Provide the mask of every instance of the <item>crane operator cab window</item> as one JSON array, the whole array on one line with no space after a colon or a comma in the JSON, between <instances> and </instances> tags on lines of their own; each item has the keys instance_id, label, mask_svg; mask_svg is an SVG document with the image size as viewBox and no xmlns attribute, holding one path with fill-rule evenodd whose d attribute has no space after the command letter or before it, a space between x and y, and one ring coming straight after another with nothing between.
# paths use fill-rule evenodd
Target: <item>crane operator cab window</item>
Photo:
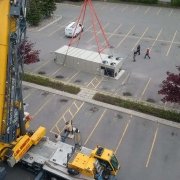
<instances>
[{"instance_id":1,"label":"crane operator cab window","mask_svg":"<svg viewBox=\"0 0 180 180\"><path fill-rule=\"evenodd\" d=\"M111 158L110 162L112 165L115 171L119 169L119 164L115 155L113 154Z\"/></svg>"}]
</instances>

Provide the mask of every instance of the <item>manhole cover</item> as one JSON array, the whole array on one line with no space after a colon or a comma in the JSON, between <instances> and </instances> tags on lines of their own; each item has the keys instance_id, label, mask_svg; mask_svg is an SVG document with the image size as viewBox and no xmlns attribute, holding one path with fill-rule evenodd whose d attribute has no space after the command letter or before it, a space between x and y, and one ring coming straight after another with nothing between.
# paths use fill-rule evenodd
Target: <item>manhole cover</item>
<instances>
[{"instance_id":1,"label":"manhole cover","mask_svg":"<svg viewBox=\"0 0 180 180\"><path fill-rule=\"evenodd\" d=\"M133 95L129 92L123 92L123 96L131 96Z\"/></svg>"},{"instance_id":2,"label":"manhole cover","mask_svg":"<svg viewBox=\"0 0 180 180\"><path fill-rule=\"evenodd\" d=\"M145 101L152 103L155 103L157 101L153 100L155 99L149 98Z\"/></svg>"},{"instance_id":3,"label":"manhole cover","mask_svg":"<svg viewBox=\"0 0 180 180\"><path fill-rule=\"evenodd\" d=\"M54 78L63 79L65 77L61 75L58 75Z\"/></svg>"},{"instance_id":4,"label":"manhole cover","mask_svg":"<svg viewBox=\"0 0 180 180\"><path fill-rule=\"evenodd\" d=\"M80 83L82 81L78 79L79 80L75 80L74 83Z\"/></svg>"},{"instance_id":5,"label":"manhole cover","mask_svg":"<svg viewBox=\"0 0 180 180\"><path fill-rule=\"evenodd\" d=\"M96 107L92 107L91 109L90 107L90 112L93 113L97 112L99 109Z\"/></svg>"},{"instance_id":6,"label":"manhole cover","mask_svg":"<svg viewBox=\"0 0 180 180\"><path fill-rule=\"evenodd\" d=\"M61 104L62 103L67 102L69 101L66 99L60 99Z\"/></svg>"},{"instance_id":7,"label":"manhole cover","mask_svg":"<svg viewBox=\"0 0 180 180\"><path fill-rule=\"evenodd\" d=\"M29 90L31 88L29 87L24 87L23 90Z\"/></svg>"},{"instance_id":8,"label":"manhole cover","mask_svg":"<svg viewBox=\"0 0 180 180\"><path fill-rule=\"evenodd\" d=\"M44 92L40 94L43 96L46 96L50 93L48 92Z\"/></svg>"},{"instance_id":9,"label":"manhole cover","mask_svg":"<svg viewBox=\"0 0 180 180\"><path fill-rule=\"evenodd\" d=\"M43 75L47 73L44 71L39 71L38 74Z\"/></svg>"}]
</instances>

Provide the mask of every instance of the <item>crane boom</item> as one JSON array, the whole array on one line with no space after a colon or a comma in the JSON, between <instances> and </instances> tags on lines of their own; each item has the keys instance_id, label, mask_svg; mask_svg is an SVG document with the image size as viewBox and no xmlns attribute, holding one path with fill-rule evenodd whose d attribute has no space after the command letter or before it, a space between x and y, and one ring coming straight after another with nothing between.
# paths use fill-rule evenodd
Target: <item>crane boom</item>
<instances>
[{"instance_id":1,"label":"crane boom","mask_svg":"<svg viewBox=\"0 0 180 180\"><path fill-rule=\"evenodd\" d=\"M0 79L0 108L1 106L0 113L0 142L10 143L17 139L17 136L23 135L26 133L25 126L25 122L23 121L24 113L23 109L22 86L22 79L23 69L24 53L20 53L20 47L22 49L24 45L26 34L26 23L25 18L26 4L26 0L23 1L19 0L0 0L0 21L2 25L0 29L0 52L1 56L0 65L0 70L1 74ZM18 129L20 130L18 135Z\"/></svg>"}]
</instances>

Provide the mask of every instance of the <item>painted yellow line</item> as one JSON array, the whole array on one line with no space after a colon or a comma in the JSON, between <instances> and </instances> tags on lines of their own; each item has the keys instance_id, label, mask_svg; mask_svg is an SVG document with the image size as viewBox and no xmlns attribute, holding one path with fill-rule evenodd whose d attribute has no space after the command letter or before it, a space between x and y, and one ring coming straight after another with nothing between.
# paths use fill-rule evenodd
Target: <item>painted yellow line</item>
<instances>
[{"instance_id":1,"label":"painted yellow line","mask_svg":"<svg viewBox=\"0 0 180 180\"><path fill-rule=\"evenodd\" d=\"M81 71L77 71L67 82L71 82L69 81L71 80Z\"/></svg>"},{"instance_id":2,"label":"painted yellow line","mask_svg":"<svg viewBox=\"0 0 180 180\"><path fill-rule=\"evenodd\" d=\"M169 15L170 16L172 14L173 10L172 9Z\"/></svg>"},{"instance_id":3,"label":"painted yellow line","mask_svg":"<svg viewBox=\"0 0 180 180\"><path fill-rule=\"evenodd\" d=\"M94 127L87 139L84 144L85 146L86 144L93 133L99 123L104 115L107 109L105 109L101 116Z\"/></svg>"},{"instance_id":4,"label":"painted yellow line","mask_svg":"<svg viewBox=\"0 0 180 180\"><path fill-rule=\"evenodd\" d=\"M57 125L54 127L56 127L59 133L60 133L60 131Z\"/></svg>"},{"instance_id":5,"label":"painted yellow line","mask_svg":"<svg viewBox=\"0 0 180 180\"><path fill-rule=\"evenodd\" d=\"M143 91L139 100L140 101L146 90L151 80L151 78L150 78Z\"/></svg>"},{"instance_id":6,"label":"painted yellow line","mask_svg":"<svg viewBox=\"0 0 180 180\"><path fill-rule=\"evenodd\" d=\"M169 48L167 53L166 56L168 56L170 50L174 40L176 35L177 31L176 31L173 38Z\"/></svg>"},{"instance_id":7,"label":"painted yellow line","mask_svg":"<svg viewBox=\"0 0 180 180\"><path fill-rule=\"evenodd\" d=\"M161 29L153 44L150 49L150 52L158 39L162 31L162 29Z\"/></svg>"},{"instance_id":8,"label":"painted yellow line","mask_svg":"<svg viewBox=\"0 0 180 180\"><path fill-rule=\"evenodd\" d=\"M103 76L102 78L98 83L94 89L96 89L103 80L104 78Z\"/></svg>"},{"instance_id":9,"label":"painted yellow line","mask_svg":"<svg viewBox=\"0 0 180 180\"><path fill-rule=\"evenodd\" d=\"M61 117L64 121L65 123L66 121L66 119L64 115L65 115L65 114Z\"/></svg>"},{"instance_id":10,"label":"painted yellow line","mask_svg":"<svg viewBox=\"0 0 180 180\"><path fill-rule=\"evenodd\" d=\"M23 101L29 97L32 93L33 92L29 93L24 99L23 97Z\"/></svg>"},{"instance_id":11,"label":"painted yellow line","mask_svg":"<svg viewBox=\"0 0 180 180\"><path fill-rule=\"evenodd\" d=\"M116 48L120 46L119 45L123 42L133 29L135 26L136 25L134 25L131 30L127 33L120 43L116 46Z\"/></svg>"},{"instance_id":12,"label":"painted yellow line","mask_svg":"<svg viewBox=\"0 0 180 180\"><path fill-rule=\"evenodd\" d=\"M48 63L54 59L51 59L45 63L33 71L34 72L35 72Z\"/></svg>"},{"instance_id":13,"label":"painted yellow line","mask_svg":"<svg viewBox=\"0 0 180 180\"><path fill-rule=\"evenodd\" d=\"M96 37L92 36L94 37L92 38L88 41L85 43L88 43L94 39ZM103 31L109 24L108 22L103 28ZM97 35L102 31L100 30L95 34Z\"/></svg>"},{"instance_id":14,"label":"painted yellow line","mask_svg":"<svg viewBox=\"0 0 180 180\"><path fill-rule=\"evenodd\" d=\"M158 15L161 10L160 8L156 15Z\"/></svg>"},{"instance_id":15,"label":"painted yellow line","mask_svg":"<svg viewBox=\"0 0 180 180\"><path fill-rule=\"evenodd\" d=\"M52 97L51 95L51 99L50 97L48 101L46 101L46 103L35 113L32 117L34 118L45 106L55 95L55 93Z\"/></svg>"},{"instance_id":16,"label":"painted yellow line","mask_svg":"<svg viewBox=\"0 0 180 180\"><path fill-rule=\"evenodd\" d=\"M134 13L139 7L139 6L132 12Z\"/></svg>"},{"instance_id":17,"label":"painted yellow line","mask_svg":"<svg viewBox=\"0 0 180 180\"><path fill-rule=\"evenodd\" d=\"M77 110L78 109L80 108L76 105L75 100L73 104L76 106Z\"/></svg>"},{"instance_id":18,"label":"painted yellow line","mask_svg":"<svg viewBox=\"0 0 180 180\"><path fill-rule=\"evenodd\" d=\"M112 8L110 9L113 10L117 7L117 6L117 5Z\"/></svg>"},{"instance_id":19,"label":"painted yellow line","mask_svg":"<svg viewBox=\"0 0 180 180\"><path fill-rule=\"evenodd\" d=\"M115 33L122 25L122 24L117 27L119 28L115 28L117 29L106 39L109 40ZM106 41L104 41L104 43L100 46L103 46Z\"/></svg>"},{"instance_id":20,"label":"painted yellow line","mask_svg":"<svg viewBox=\"0 0 180 180\"><path fill-rule=\"evenodd\" d=\"M149 7L144 14L145 14L149 11L150 7Z\"/></svg>"},{"instance_id":21,"label":"painted yellow line","mask_svg":"<svg viewBox=\"0 0 180 180\"><path fill-rule=\"evenodd\" d=\"M72 117L74 115L72 113L69 109L69 113L71 114Z\"/></svg>"},{"instance_id":22,"label":"painted yellow line","mask_svg":"<svg viewBox=\"0 0 180 180\"><path fill-rule=\"evenodd\" d=\"M105 6L100 9L103 9L109 5L110 4L106 4Z\"/></svg>"},{"instance_id":23,"label":"painted yellow line","mask_svg":"<svg viewBox=\"0 0 180 180\"><path fill-rule=\"evenodd\" d=\"M135 50L134 49L140 41L148 29L149 28L148 26L140 38L132 49L131 51Z\"/></svg>"},{"instance_id":24,"label":"painted yellow line","mask_svg":"<svg viewBox=\"0 0 180 180\"><path fill-rule=\"evenodd\" d=\"M54 75L64 66L61 66L58 70L53 73L52 75Z\"/></svg>"},{"instance_id":25,"label":"painted yellow line","mask_svg":"<svg viewBox=\"0 0 180 180\"><path fill-rule=\"evenodd\" d=\"M123 9L121 10L123 11L130 5L128 5Z\"/></svg>"},{"instance_id":26,"label":"painted yellow line","mask_svg":"<svg viewBox=\"0 0 180 180\"><path fill-rule=\"evenodd\" d=\"M149 163L149 162L152 152L155 142L157 136L158 130L159 123L156 129L156 130L153 141L150 151L146 165L147 168Z\"/></svg>"},{"instance_id":27,"label":"painted yellow line","mask_svg":"<svg viewBox=\"0 0 180 180\"><path fill-rule=\"evenodd\" d=\"M124 85L124 84L130 75L130 72L126 77L124 81L123 80L122 85ZM116 92L116 94L117 94L117 93Z\"/></svg>"},{"instance_id":28,"label":"painted yellow line","mask_svg":"<svg viewBox=\"0 0 180 180\"><path fill-rule=\"evenodd\" d=\"M96 74L95 76L89 83L86 87L88 87L97 76Z\"/></svg>"},{"instance_id":29,"label":"painted yellow line","mask_svg":"<svg viewBox=\"0 0 180 180\"><path fill-rule=\"evenodd\" d=\"M126 132L128 127L131 120L129 120L125 128L120 140L115 150L115 155L121 143Z\"/></svg>"}]
</instances>

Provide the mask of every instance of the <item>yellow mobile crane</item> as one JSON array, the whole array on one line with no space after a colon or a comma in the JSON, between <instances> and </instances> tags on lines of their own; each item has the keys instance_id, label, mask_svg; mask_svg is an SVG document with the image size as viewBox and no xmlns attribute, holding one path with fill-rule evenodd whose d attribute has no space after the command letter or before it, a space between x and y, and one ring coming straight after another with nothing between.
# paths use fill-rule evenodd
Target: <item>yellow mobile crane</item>
<instances>
[{"instance_id":1,"label":"yellow mobile crane","mask_svg":"<svg viewBox=\"0 0 180 180\"><path fill-rule=\"evenodd\" d=\"M0 0L0 21L1 25L0 32L0 160L3 161L7 159L9 166L13 167L24 155L32 145L36 145L44 135L46 130L45 128L41 127L31 136L26 130L28 126L28 122L24 117L23 103L22 92L22 80L23 70L24 54L20 52L20 46L22 47L23 42L25 42L26 32L26 21L25 16L27 1L15 0Z\"/></svg>"},{"instance_id":2,"label":"yellow mobile crane","mask_svg":"<svg viewBox=\"0 0 180 180\"><path fill-rule=\"evenodd\" d=\"M0 32L0 161L7 161L9 166L12 167L18 162L22 163L22 165L38 173L36 180L41 180L45 179L52 180L79 180L77 179L86 180L116 180L116 175L120 167L120 165L113 151L99 146L92 150L81 146L81 133L76 129L74 137L75 144L74 146L61 142L56 143L49 140L45 135L46 130L44 127L40 127L35 132L31 133L27 131L29 124L28 120L24 116L24 106L22 94L22 83L23 69L24 53L20 54L20 48L25 40L26 34L26 18L25 18L27 2L26 0L0 0L0 21L1 25ZM2 179L1 174L1 168L0 171L0 179Z\"/></svg>"}]
</instances>

